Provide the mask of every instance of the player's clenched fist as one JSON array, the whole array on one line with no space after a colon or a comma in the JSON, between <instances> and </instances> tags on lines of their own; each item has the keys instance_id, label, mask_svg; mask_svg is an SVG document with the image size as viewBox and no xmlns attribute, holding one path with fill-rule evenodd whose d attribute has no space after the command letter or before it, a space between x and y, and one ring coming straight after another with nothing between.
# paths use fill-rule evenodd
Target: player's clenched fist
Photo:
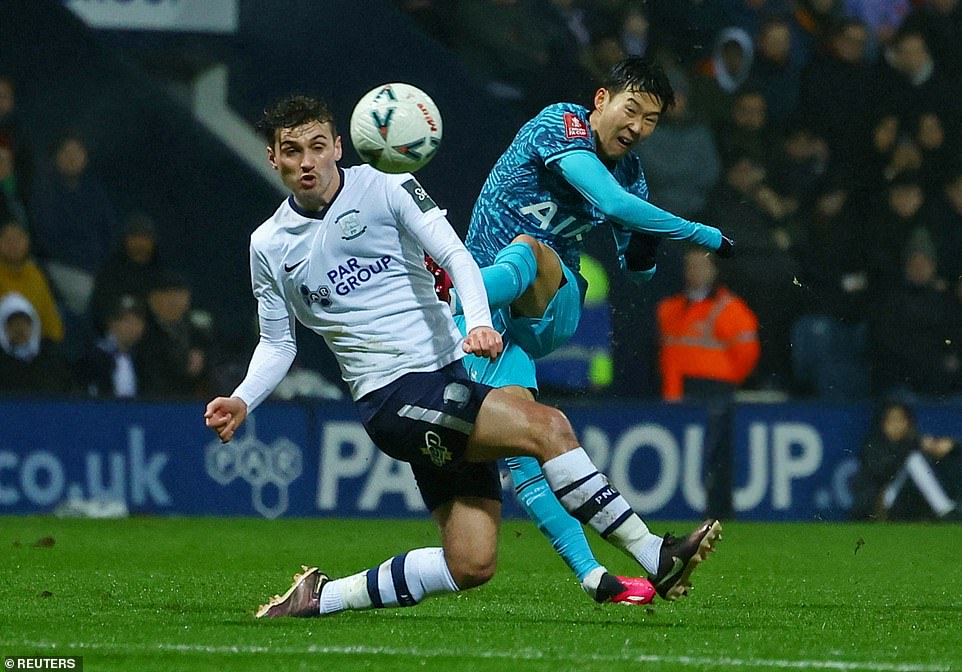
<instances>
[{"instance_id":1,"label":"player's clenched fist","mask_svg":"<svg viewBox=\"0 0 962 672\"><path fill-rule=\"evenodd\" d=\"M217 397L207 405L205 415L205 424L217 434L221 441L226 443L232 439L237 429L244 421L247 415L247 403L238 397Z\"/></svg>"},{"instance_id":2,"label":"player's clenched fist","mask_svg":"<svg viewBox=\"0 0 962 672\"><path fill-rule=\"evenodd\" d=\"M481 357L486 357L493 360L503 351L503 343L501 335L495 330L491 328L482 326L473 328L464 339L463 348L465 352Z\"/></svg>"}]
</instances>

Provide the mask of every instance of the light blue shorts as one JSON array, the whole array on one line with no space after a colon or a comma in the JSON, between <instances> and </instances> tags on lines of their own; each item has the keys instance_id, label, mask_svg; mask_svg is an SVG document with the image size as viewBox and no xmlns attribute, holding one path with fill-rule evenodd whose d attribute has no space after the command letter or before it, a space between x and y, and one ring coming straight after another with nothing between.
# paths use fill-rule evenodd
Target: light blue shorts
<instances>
[{"instance_id":1,"label":"light blue shorts","mask_svg":"<svg viewBox=\"0 0 962 672\"><path fill-rule=\"evenodd\" d=\"M505 347L501 355L493 361L469 354L462 360L471 380L495 387L518 385L534 390L538 390L534 360L550 353L567 343L577 328L580 318L584 293L585 281L562 263L562 271L567 282L558 291L549 303L543 316L539 318L512 316L509 306L493 311L492 317L494 328L502 334ZM455 320L463 335L465 325L463 315L456 315Z\"/></svg>"}]
</instances>

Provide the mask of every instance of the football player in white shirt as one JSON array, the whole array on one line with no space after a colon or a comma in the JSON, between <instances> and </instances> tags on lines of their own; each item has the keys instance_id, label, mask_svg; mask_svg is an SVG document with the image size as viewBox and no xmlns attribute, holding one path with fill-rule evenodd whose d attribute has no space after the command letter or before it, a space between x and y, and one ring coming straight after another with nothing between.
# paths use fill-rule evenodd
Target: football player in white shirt
<instances>
[{"instance_id":1,"label":"football player in white shirt","mask_svg":"<svg viewBox=\"0 0 962 672\"><path fill-rule=\"evenodd\" d=\"M267 110L260 126L268 142L268 158L292 194L250 237L252 284L258 307L260 334L246 377L230 397L217 397L206 406L205 423L225 442L230 440L242 422L284 377L295 356L294 320L322 336L336 357L368 433L382 452L410 464L426 504L439 526L443 547L414 549L354 575L331 581L314 567L306 567L283 596L276 596L258 610L257 617L317 616L345 610L415 605L429 595L455 592L483 584L493 576L501 508L501 486L495 460L520 454L537 458L554 493L570 513L641 563L648 571L674 581L669 600L686 594L690 573L712 548L716 537L697 530L684 542L663 545L591 462L561 411L470 381L459 359L467 353L494 358L502 351L501 335L493 330L479 269L437 206L411 175L385 175L366 165L345 169L337 165L343 151L332 113L322 100L291 96ZM423 265L425 251L451 274L467 318L466 336L462 340L446 306L434 295L434 278Z\"/></svg>"}]
</instances>

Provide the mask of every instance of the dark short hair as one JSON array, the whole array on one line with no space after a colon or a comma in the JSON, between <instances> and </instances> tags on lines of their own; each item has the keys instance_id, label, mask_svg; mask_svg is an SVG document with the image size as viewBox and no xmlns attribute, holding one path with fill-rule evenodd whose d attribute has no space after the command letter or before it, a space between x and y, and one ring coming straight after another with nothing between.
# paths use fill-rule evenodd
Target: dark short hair
<instances>
[{"instance_id":1,"label":"dark short hair","mask_svg":"<svg viewBox=\"0 0 962 672\"><path fill-rule=\"evenodd\" d=\"M614 95L631 88L655 96L661 101L663 112L674 106L675 102L674 90L666 73L660 65L643 57L635 56L630 56L613 65L602 82L602 86Z\"/></svg>"},{"instance_id":2,"label":"dark short hair","mask_svg":"<svg viewBox=\"0 0 962 672\"><path fill-rule=\"evenodd\" d=\"M285 128L295 128L315 121L321 123L329 123L334 137L338 135L334 116L327 102L322 99L301 95L293 95L280 100L264 110L262 119L257 123L256 128L265 140L272 146L276 138L276 131Z\"/></svg>"}]
</instances>

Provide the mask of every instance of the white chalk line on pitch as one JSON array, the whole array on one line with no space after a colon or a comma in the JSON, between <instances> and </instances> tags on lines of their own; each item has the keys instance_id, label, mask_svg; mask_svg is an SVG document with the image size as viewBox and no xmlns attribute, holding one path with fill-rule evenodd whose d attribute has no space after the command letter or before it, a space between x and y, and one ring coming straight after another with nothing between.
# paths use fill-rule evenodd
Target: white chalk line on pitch
<instances>
[{"instance_id":1,"label":"white chalk line on pitch","mask_svg":"<svg viewBox=\"0 0 962 672\"><path fill-rule=\"evenodd\" d=\"M310 645L303 647L277 647L257 645L212 645L159 643L148 645L124 643L22 641L18 642L0 642L4 655L23 655L15 651L7 651L12 648L54 650L67 655L84 651L114 652L123 654L164 652L232 655L270 653L284 655L323 654L348 655L379 655L418 658L458 658L560 661L659 663L724 668L739 667L781 669L812 669L877 672L952 672L948 665L928 664L843 661L839 660L807 660L747 659L724 657L671 656L627 653L623 655L597 654L567 656L563 653L547 653L532 649L509 651L491 651L468 652L461 650L424 649L366 646L330 646Z\"/></svg>"}]
</instances>

